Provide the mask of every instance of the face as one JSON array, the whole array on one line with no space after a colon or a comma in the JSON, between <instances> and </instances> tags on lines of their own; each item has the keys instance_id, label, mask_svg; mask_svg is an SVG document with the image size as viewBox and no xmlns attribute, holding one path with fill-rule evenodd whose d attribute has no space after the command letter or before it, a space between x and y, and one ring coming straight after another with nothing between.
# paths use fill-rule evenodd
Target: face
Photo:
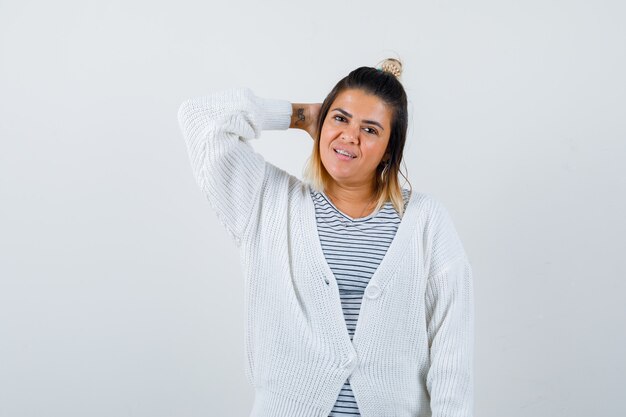
<instances>
[{"instance_id":1,"label":"face","mask_svg":"<svg viewBox=\"0 0 626 417\"><path fill-rule=\"evenodd\" d=\"M349 89L338 94L331 106L322 126L320 138L320 154L323 165L334 180L341 184L354 186L375 184L376 169L383 157L388 158L385 152L389 143L392 113L390 108L381 100L377 97L357 89ZM338 150L351 154L351 156L341 155Z\"/></svg>"}]
</instances>

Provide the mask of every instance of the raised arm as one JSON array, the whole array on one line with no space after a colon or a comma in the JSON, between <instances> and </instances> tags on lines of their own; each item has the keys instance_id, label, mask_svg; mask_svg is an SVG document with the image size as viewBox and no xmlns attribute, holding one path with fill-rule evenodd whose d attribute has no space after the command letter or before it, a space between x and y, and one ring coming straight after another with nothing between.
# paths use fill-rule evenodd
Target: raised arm
<instances>
[{"instance_id":1,"label":"raised arm","mask_svg":"<svg viewBox=\"0 0 626 417\"><path fill-rule=\"evenodd\" d=\"M267 99L256 97L247 87L217 92L207 96L187 100L180 107L178 114L179 121L185 140L194 175L202 191L215 211L218 217L238 245L252 216L257 209L265 170L265 160L260 154L255 152L248 140L259 138L262 130L287 129L290 125L292 113L292 104L284 100Z\"/></svg>"}]
</instances>

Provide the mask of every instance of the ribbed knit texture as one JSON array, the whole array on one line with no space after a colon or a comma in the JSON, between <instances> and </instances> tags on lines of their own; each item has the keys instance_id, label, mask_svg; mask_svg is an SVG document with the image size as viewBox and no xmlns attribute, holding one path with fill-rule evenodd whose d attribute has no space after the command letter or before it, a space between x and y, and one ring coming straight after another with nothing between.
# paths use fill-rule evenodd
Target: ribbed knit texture
<instances>
[{"instance_id":1,"label":"ribbed knit texture","mask_svg":"<svg viewBox=\"0 0 626 417\"><path fill-rule=\"evenodd\" d=\"M248 140L259 138L263 130L288 128L292 109L288 101L257 98L249 89L233 89L186 101L180 108L179 117L194 174L200 187L216 214L239 248L245 279L245 328L246 374L256 393L251 417L291 416L328 417L348 376L362 417L452 417L473 415L473 327L474 323L472 271L459 237L445 208L430 195L413 191L394 238L366 286L353 336L349 334L344 317L338 283L325 258L317 229L314 205L309 185L268 162L249 145Z\"/></svg>"}]
</instances>

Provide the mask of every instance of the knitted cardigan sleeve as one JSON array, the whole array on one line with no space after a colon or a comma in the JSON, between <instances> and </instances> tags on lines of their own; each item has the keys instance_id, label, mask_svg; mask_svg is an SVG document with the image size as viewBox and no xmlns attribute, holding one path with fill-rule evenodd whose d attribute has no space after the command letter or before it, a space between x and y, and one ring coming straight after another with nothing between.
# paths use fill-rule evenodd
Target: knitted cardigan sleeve
<instances>
[{"instance_id":1,"label":"knitted cardigan sleeve","mask_svg":"<svg viewBox=\"0 0 626 417\"><path fill-rule=\"evenodd\" d=\"M256 97L247 87L216 92L210 95L187 100L179 107L178 118L185 140L194 175L198 184L218 217L238 246L250 220L258 209L261 190L264 178L266 162L260 154L256 153L248 141L259 138L262 130L288 129L292 111L291 103L284 100L267 99Z\"/></svg>"},{"instance_id":2,"label":"knitted cardigan sleeve","mask_svg":"<svg viewBox=\"0 0 626 417\"><path fill-rule=\"evenodd\" d=\"M464 251L459 237L445 208L439 205L433 227L431 258L431 267L426 289L425 300L428 338L430 347L430 365L426 382L431 397L430 404L433 417L473 417L473 355L474 333L473 282L472 268Z\"/></svg>"}]
</instances>

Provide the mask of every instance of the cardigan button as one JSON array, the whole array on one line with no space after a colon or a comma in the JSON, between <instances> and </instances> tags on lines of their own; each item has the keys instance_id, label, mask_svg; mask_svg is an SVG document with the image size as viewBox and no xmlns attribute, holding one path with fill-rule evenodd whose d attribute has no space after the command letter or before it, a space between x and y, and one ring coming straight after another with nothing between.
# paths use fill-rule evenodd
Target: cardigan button
<instances>
[{"instance_id":1,"label":"cardigan button","mask_svg":"<svg viewBox=\"0 0 626 417\"><path fill-rule=\"evenodd\" d=\"M355 362L355 358L352 356L346 356L340 366L345 369L350 368Z\"/></svg>"},{"instance_id":2,"label":"cardigan button","mask_svg":"<svg viewBox=\"0 0 626 417\"><path fill-rule=\"evenodd\" d=\"M367 286L365 293L366 297L371 298L369 299L374 299L379 297L381 293L381 290L379 286L375 284L372 284Z\"/></svg>"}]
</instances>

